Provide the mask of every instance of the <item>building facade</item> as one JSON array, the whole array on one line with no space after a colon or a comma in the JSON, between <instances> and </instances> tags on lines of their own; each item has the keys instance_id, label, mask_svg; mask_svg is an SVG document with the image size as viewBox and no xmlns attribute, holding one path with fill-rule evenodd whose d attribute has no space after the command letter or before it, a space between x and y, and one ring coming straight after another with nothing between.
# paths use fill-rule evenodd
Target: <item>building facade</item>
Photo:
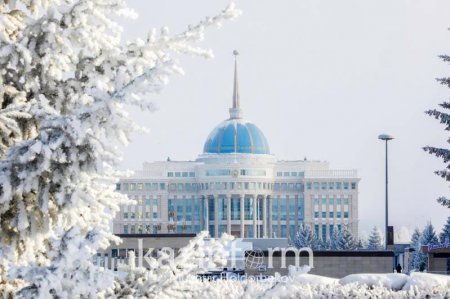
<instances>
[{"instance_id":1,"label":"building facade","mask_svg":"<svg viewBox=\"0 0 450 299\"><path fill-rule=\"evenodd\" d=\"M329 239L333 231L347 225L356 236L358 229L358 188L359 178L356 170L331 170L328 162L304 160L292 161L279 161L271 154L267 140L259 128L244 118L241 110L238 87L237 66L235 61L234 85L232 106L229 110L230 117L214 128L205 142L203 152L195 161L168 161L144 163L142 170L136 172L134 176L121 179L116 189L137 201L137 205L123 206L113 222L113 229L115 234L182 233L195 233L207 229L212 237L217 237L224 233L247 238L293 237L301 223L308 224L322 240Z\"/></svg>"}]
</instances>

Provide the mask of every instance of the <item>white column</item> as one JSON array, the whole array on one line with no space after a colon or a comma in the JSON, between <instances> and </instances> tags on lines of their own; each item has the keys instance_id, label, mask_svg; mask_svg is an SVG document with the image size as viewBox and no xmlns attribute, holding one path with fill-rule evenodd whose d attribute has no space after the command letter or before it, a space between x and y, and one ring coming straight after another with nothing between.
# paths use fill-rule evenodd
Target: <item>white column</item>
<instances>
[{"instance_id":1,"label":"white column","mask_svg":"<svg viewBox=\"0 0 450 299\"><path fill-rule=\"evenodd\" d=\"M263 201L263 211L262 215L263 231L263 238L267 238L267 215L267 201L268 199L264 196L262 197Z\"/></svg>"},{"instance_id":2,"label":"white column","mask_svg":"<svg viewBox=\"0 0 450 299\"><path fill-rule=\"evenodd\" d=\"M252 200L253 218L253 237L256 238L258 237L257 230L257 196L252 195Z\"/></svg>"},{"instance_id":3,"label":"white column","mask_svg":"<svg viewBox=\"0 0 450 299\"><path fill-rule=\"evenodd\" d=\"M245 194L244 196L240 196L239 201L240 199L240 223L241 233L240 231L241 238L243 238L245 237L244 230L244 211L244 204Z\"/></svg>"},{"instance_id":4,"label":"white column","mask_svg":"<svg viewBox=\"0 0 450 299\"><path fill-rule=\"evenodd\" d=\"M219 222L218 204L218 196L214 196L213 198L214 202L214 230L215 236L216 238L220 237L219 235L218 226Z\"/></svg>"},{"instance_id":5,"label":"white column","mask_svg":"<svg viewBox=\"0 0 450 299\"><path fill-rule=\"evenodd\" d=\"M230 234L231 234L231 196L227 196L226 198L227 206L227 233Z\"/></svg>"},{"instance_id":6,"label":"white column","mask_svg":"<svg viewBox=\"0 0 450 299\"><path fill-rule=\"evenodd\" d=\"M205 227L204 230L209 230L209 207L208 196L205 196L203 201L204 203L204 208L206 212L204 213L205 217L205 224L204 222Z\"/></svg>"}]
</instances>

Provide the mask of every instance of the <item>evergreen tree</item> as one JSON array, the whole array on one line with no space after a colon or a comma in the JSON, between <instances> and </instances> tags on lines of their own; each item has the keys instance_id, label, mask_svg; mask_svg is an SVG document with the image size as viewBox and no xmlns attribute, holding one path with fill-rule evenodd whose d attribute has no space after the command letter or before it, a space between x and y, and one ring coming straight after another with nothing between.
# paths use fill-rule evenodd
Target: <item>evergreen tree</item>
<instances>
[{"instance_id":1,"label":"evergreen tree","mask_svg":"<svg viewBox=\"0 0 450 299\"><path fill-rule=\"evenodd\" d=\"M427 253L421 253L422 246L435 245L439 243L438 239L435 232L433 225L429 222L425 227L421 234L417 243L416 250L414 257L413 264L413 268L420 271L423 271L427 269L428 261L428 257Z\"/></svg>"},{"instance_id":2,"label":"evergreen tree","mask_svg":"<svg viewBox=\"0 0 450 299\"><path fill-rule=\"evenodd\" d=\"M355 237L351 232L347 225L343 225L340 231L336 229L333 232L330 242L330 249L335 250L356 250L358 246L358 241Z\"/></svg>"},{"instance_id":3,"label":"evergreen tree","mask_svg":"<svg viewBox=\"0 0 450 299\"><path fill-rule=\"evenodd\" d=\"M419 248L421 233L419 229L417 228L415 228L414 232L412 235L410 243L410 247L414 249L414 250L411 255L409 262L409 268L412 269L418 269L416 266L417 256L420 252L420 248Z\"/></svg>"},{"instance_id":4,"label":"evergreen tree","mask_svg":"<svg viewBox=\"0 0 450 299\"><path fill-rule=\"evenodd\" d=\"M333 230L333 232L330 237L330 244L329 249L332 250L338 250L338 244L340 237L341 237L340 232L336 226L335 226Z\"/></svg>"},{"instance_id":5,"label":"evergreen tree","mask_svg":"<svg viewBox=\"0 0 450 299\"><path fill-rule=\"evenodd\" d=\"M448 217L447 222L444 226L442 232L440 234L440 242L443 244L447 242L449 242L450 244L450 217Z\"/></svg>"},{"instance_id":6,"label":"evergreen tree","mask_svg":"<svg viewBox=\"0 0 450 299\"><path fill-rule=\"evenodd\" d=\"M170 35L166 27L158 34L152 29L146 38L127 42L122 39L119 21L121 17L134 17L135 13L128 8L125 0L15 0L0 2L0 297L9 297L21 288L20 298L93 298L102 290L111 286L113 274L94 265L91 258L97 251L118 240L111 232L110 223L121 205L134 203L125 196L114 191L113 186L119 174L115 170L121 158L117 145L128 143L132 132L139 128L127 114L125 107L134 106L146 111L154 109L153 96L165 86L170 76L182 72L176 58L179 53L210 57L212 52L192 45L203 39L205 27L219 25L225 20L234 18L240 13L231 5L216 16L208 18L177 35Z\"/></svg>"},{"instance_id":7,"label":"evergreen tree","mask_svg":"<svg viewBox=\"0 0 450 299\"><path fill-rule=\"evenodd\" d=\"M344 225L342 228L340 235L341 236L338 243L338 248L341 250L355 250L357 247L357 240L350 230L348 226Z\"/></svg>"},{"instance_id":8,"label":"evergreen tree","mask_svg":"<svg viewBox=\"0 0 450 299\"><path fill-rule=\"evenodd\" d=\"M308 225L304 224L300 224L299 228L294 239L294 245L298 248L308 247L312 249L317 249L318 245L319 245L319 241L313 230Z\"/></svg>"},{"instance_id":9,"label":"evergreen tree","mask_svg":"<svg viewBox=\"0 0 450 299\"><path fill-rule=\"evenodd\" d=\"M441 177L447 181L450 181L450 163L450 150L446 148L440 148L429 146L422 148L430 154L434 155L442 159L445 164L448 164L445 169L436 171L434 173ZM433 117L445 126L445 130L450 131L450 114L439 110L434 109L432 110L427 110L425 113ZM440 197L436 200L445 207L450 208L450 199L444 197ZM450 87L450 78L450 77L437 79L440 84ZM445 110L450 109L450 102L444 102L439 105ZM445 62L450 62L450 56L446 55L441 55L440 58ZM450 138L446 141L450 144Z\"/></svg>"},{"instance_id":10,"label":"evergreen tree","mask_svg":"<svg viewBox=\"0 0 450 299\"><path fill-rule=\"evenodd\" d=\"M383 245L383 241L380 230L375 226L372 231L370 236L369 237L368 244L367 248L370 250L382 250L384 246Z\"/></svg>"}]
</instances>

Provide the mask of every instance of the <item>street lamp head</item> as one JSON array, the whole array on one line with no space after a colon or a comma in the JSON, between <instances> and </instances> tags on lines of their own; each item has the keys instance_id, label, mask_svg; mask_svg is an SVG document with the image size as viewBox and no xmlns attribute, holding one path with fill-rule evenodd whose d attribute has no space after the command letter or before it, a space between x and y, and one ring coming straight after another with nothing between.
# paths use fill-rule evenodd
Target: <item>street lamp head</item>
<instances>
[{"instance_id":1,"label":"street lamp head","mask_svg":"<svg viewBox=\"0 0 450 299\"><path fill-rule=\"evenodd\" d=\"M387 141L394 139L395 137L391 135L387 134L382 134L378 136L378 139L382 140Z\"/></svg>"}]
</instances>

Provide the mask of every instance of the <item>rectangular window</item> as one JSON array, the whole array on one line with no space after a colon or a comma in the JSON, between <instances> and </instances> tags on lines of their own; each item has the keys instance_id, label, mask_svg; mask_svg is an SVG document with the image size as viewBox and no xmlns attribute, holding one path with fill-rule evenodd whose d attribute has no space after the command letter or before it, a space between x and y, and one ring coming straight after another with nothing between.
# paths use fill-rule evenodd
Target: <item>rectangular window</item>
<instances>
[{"instance_id":1,"label":"rectangular window","mask_svg":"<svg viewBox=\"0 0 450 299\"><path fill-rule=\"evenodd\" d=\"M189 172L189 177L195 177L195 172Z\"/></svg>"},{"instance_id":2,"label":"rectangular window","mask_svg":"<svg viewBox=\"0 0 450 299\"><path fill-rule=\"evenodd\" d=\"M244 219L247 220L252 220L253 218L253 199L251 198L245 198L244 203Z\"/></svg>"},{"instance_id":3,"label":"rectangular window","mask_svg":"<svg viewBox=\"0 0 450 299\"><path fill-rule=\"evenodd\" d=\"M344 213L344 218L349 218L349 213L350 212L346 211Z\"/></svg>"},{"instance_id":4,"label":"rectangular window","mask_svg":"<svg viewBox=\"0 0 450 299\"><path fill-rule=\"evenodd\" d=\"M336 182L336 188L337 190L341 190L342 188L342 183L340 182Z\"/></svg>"},{"instance_id":5,"label":"rectangular window","mask_svg":"<svg viewBox=\"0 0 450 299\"><path fill-rule=\"evenodd\" d=\"M129 233L128 229L128 225L124 225L123 228L123 232L124 234L128 234Z\"/></svg>"},{"instance_id":6,"label":"rectangular window","mask_svg":"<svg viewBox=\"0 0 450 299\"><path fill-rule=\"evenodd\" d=\"M284 174L282 174L286 177L289 177L290 175L290 173L288 172L284 172Z\"/></svg>"},{"instance_id":7,"label":"rectangular window","mask_svg":"<svg viewBox=\"0 0 450 299\"><path fill-rule=\"evenodd\" d=\"M132 212L129 214L131 215L131 219L135 219L135 214L136 213Z\"/></svg>"},{"instance_id":8,"label":"rectangular window","mask_svg":"<svg viewBox=\"0 0 450 299\"><path fill-rule=\"evenodd\" d=\"M126 219L128 219L128 213L126 212L123 213L123 218Z\"/></svg>"},{"instance_id":9,"label":"rectangular window","mask_svg":"<svg viewBox=\"0 0 450 299\"><path fill-rule=\"evenodd\" d=\"M288 211L290 223L294 223L292 222L295 221L296 215L296 210L295 206L296 206L295 202L295 198L290 198L289 201L289 207Z\"/></svg>"},{"instance_id":10,"label":"rectangular window","mask_svg":"<svg viewBox=\"0 0 450 299\"><path fill-rule=\"evenodd\" d=\"M176 209L176 215L177 217L176 216L177 221L180 221L184 219L183 210L183 200L181 199L179 199L175 202L177 202Z\"/></svg>"},{"instance_id":11,"label":"rectangular window","mask_svg":"<svg viewBox=\"0 0 450 299\"><path fill-rule=\"evenodd\" d=\"M225 198L219 198L218 201L218 214L219 220L227 220L227 199Z\"/></svg>"},{"instance_id":12,"label":"rectangular window","mask_svg":"<svg viewBox=\"0 0 450 299\"><path fill-rule=\"evenodd\" d=\"M228 169L211 169L206 171L206 176L230 176L231 171Z\"/></svg>"},{"instance_id":13,"label":"rectangular window","mask_svg":"<svg viewBox=\"0 0 450 299\"><path fill-rule=\"evenodd\" d=\"M124 183L123 185L123 189L124 191L128 191L129 189L129 184L128 183Z\"/></svg>"},{"instance_id":14,"label":"rectangular window","mask_svg":"<svg viewBox=\"0 0 450 299\"><path fill-rule=\"evenodd\" d=\"M120 191L121 189L121 185L122 184L118 183L116 185L116 191Z\"/></svg>"},{"instance_id":15,"label":"rectangular window","mask_svg":"<svg viewBox=\"0 0 450 299\"><path fill-rule=\"evenodd\" d=\"M181 173L179 172L175 172L175 177L181 177Z\"/></svg>"},{"instance_id":16,"label":"rectangular window","mask_svg":"<svg viewBox=\"0 0 450 299\"><path fill-rule=\"evenodd\" d=\"M144 186L145 190L149 191L150 189L151 191L151 183L145 183Z\"/></svg>"},{"instance_id":17,"label":"rectangular window","mask_svg":"<svg viewBox=\"0 0 450 299\"><path fill-rule=\"evenodd\" d=\"M282 172L277 172L277 177L281 177L282 176Z\"/></svg>"},{"instance_id":18,"label":"rectangular window","mask_svg":"<svg viewBox=\"0 0 450 299\"><path fill-rule=\"evenodd\" d=\"M157 212L153 212L153 219L156 219L154 220L158 219L158 213Z\"/></svg>"},{"instance_id":19,"label":"rectangular window","mask_svg":"<svg viewBox=\"0 0 450 299\"><path fill-rule=\"evenodd\" d=\"M280 189L280 184L279 183L275 183L274 186L274 191L279 191Z\"/></svg>"},{"instance_id":20,"label":"rectangular window","mask_svg":"<svg viewBox=\"0 0 450 299\"><path fill-rule=\"evenodd\" d=\"M209 219L210 221L214 221L215 219L215 212L214 214L215 208L215 202L214 198L209 198L208 201L208 209Z\"/></svg>"},{"instance_id":21,"label":"rectangular window","mask_svg":"<svg viewBox=\"0 0 450 299\"><path fill-rule=\"evenodd\" d=\"M314 187L314 190L319 190L319 182L315 182L313 183Z\"/></svg>"},{"instance_id":22,"label":"rectangular window","mask_svg":"<svg viewBox=\"0 0 450 299\"><path fill-rule=\"evenodd\" d=\"M327 218L327 212L324 212L323 210L322 214L322 218Z\"/></svg>"},{"instance_id":23,"label":"rectangular window","mask_svg":"<svg viewBox=\"0 0 450 299\"><path fill-rule=\"evenodd\" d=\"M291 172L291 176L296 177L297 176L297 172Z\"/></svg>"},{"instance_id":24,"label":"rectangular window","mask_svg":"<svg viewBox=\"0 0 450 299\"><path fill-rule=\"evenodd\" d=\"M320 225L316 224L314 226L314 231L316 236L318 237L319 235L319 226Z\"/></svg>"},{"instance_id":25,"label":"rectangular window","mask_svg":"<svg viewBox=\"0 0 450 299\"><path fill-rule=\"evenodd\" d=\"M342 216L342 212L341 211L337 211L336 213L336 217L339 218L343 217Z\"/></svg>"},{"instance_id":26,"label":"rectangular window","mask_svg":"<svg viewBox=\"0 0 450 299\"><path fill-rule=\"evenodd\" d=\"M285 225L281 225L281 236L282 238L286 238L287 236L287 226Z\"/></svg>"},{"instance_id":27,"label":"rectangular window","mask_svg":"<svg viewBox=\"0 0 450 299\"><path fill-rule=\"evenodd\" d=\"M130 191L135 191L136 189L136 184L134 183L130 183Z\"/></svg>"},{"instance_id":28,"label":"rectangular window","mask_svg":"<svg viewBox=\"0 0 450 299\"><path fill-rule=\"evenodd\" d=\"M276 198L272 198L272 204L271 202L272 206L272 219L273 221L277 221L278 219L278 200Z\"/></svg>"},{"instance_id":29,"label":"rectangular window","mask_svg":"<svg viewBox=\"0 0 450 299\"><path fill-rule=\"evenodd\" d=\"M165 190L165 183L160 183L160 190Z\"/></svg>"},{"instance_id":30,"label":"rectangular window","mask_svg":"<svg viewBox=\"0 0 450 299\"><path fill-rule=\"evenodd\" d=\"M322 240L326 240L327 232L326 234L326 229L327 225L322 225Z\"/></svg>"},{"instance_id":31,"label":"rectangular window","mask_svg":"<svg viewBox=\"0 0 450 299\"><path fill-rule=\"evenodd\" d=\"M321 184L321 188L322 190L326 190L327 188L327 183L326 182L322 182Z\"/></svg>"},{"instance_id":32,"label":"rectangular window","mask_svg":"<svg viewBox=\"0 0 450 299\"><path fill-rule=\"evenodd\" d=\"M142 183L138 183L137 186L137 190L139 190L139 191L143 190L143 184Z\"/></svg>"},{"instance_id":33,"label":"rectangular window","mask_svg":"<svg viewBox=\"0 0 450 299\"><path fill-rule=\"evenodd\" d=\"M290 191L294 191L294 184L293 183L289 183L288 186L288 190Z\"/></svg>"},{"instance_id":34,"label":"rectangular window","mask_svg":"<svg viewBox=\"0 0 450 299\"><path fill-rule=\"evenodd\" d=\"M188 177L188 172L182 172L182 177Z\"/></svg>"},{"instance_id":35,"label":"rectangular window","mask_svg":"<svg viewBox=\"0 0 450 299\"><path fill-rule=\"evenodd\" d=\"M179 191L183 191L184 189L184 184L180 183L178 184L177 185L177 190Z\"/></svg>"},{"instance_id":36,"label":"rectangular window","mask_svg":"<svg viewBox=\"0 0 450 299\"><path fill-rule=\"evenodd\" d=\"M344 182L343 186L344 184L344 190L348 190L349 186L349 183L348 182Z\"/></svg>"},{"instance_id":37,"label":"rectangular window","mask_svg":"<svg viewBox=\"0 0 450 299\"><path fill-rule=\"evenodd\" d=\"M287 198L282 197L281 199L280 197L280 220L284 220L283 221L287 220Z\"/></svg>"},{"instance_id":38,"label":"rectangular window","mask_svg":"<svg viewBox=\"0 0 450 299\"><path fill-rule=\"evenodd\" d=\"M329 189L332 190L334 189L334 182L329 182L328 186L329 184Z\"/></svg>"},{"instance_id":39,"label":"rectangular window","mask_svg":"<svg viewBox=\"0 0 450 299\"><path fill-rule=\"evenodd\" d=\"M169 186L169 190L172 191L176 191L176 184L175 183L171 183Z\"/></svg>"},{"instance_id":40,"label":"rectangular window","mask_svg":"<svg viewBox=\"0 0 450 299\"><path fill-rule=\"evenodd\" d=\"M307 182L307 190L312 190L312 183L311 182Z\"/></svg>"},{"instance_id":41,"label":"rectangular window","mask_svg":"<svg viewBox=\"0 0 450 299\"><path fill-rule=\"evenodd\" d=\"M329 217L332 218L334 218L334 212L332 211L329 212Z\"/></svg>"},{"instance_id":42,"label":"rectangular window","mask_svg":"<svg viewBox=\"0 0 450 299\"><path fill-rule=\"evenodd\" d=\"M319 211L315 211L314 214L314 218L319 218Z\"/></svg>"},{"instance_id":43,"label":"rectangular window","mask_svg":"<svg viewBox=\"0 0 450 299\"><path fill-rule=\"evenodd\" d=\"M151 199L147 198L146 200L145 198L145 204L147 205L151 205Z\"/></svg>"},{"instance_id":44,"label":"rectangular window","mask_svg":"<svg viewBox=\"0 0 450 299\"><path fill-rule=\"evenodd\" d=\"M173 172L168 172L167 175L169 177L173 177Z\"/></svg>"},{"instance_id":45,"label":"rectangular window","mask_svg":"<svg viewBox=\"0 0 450 299\"><path fill-rule=\"evenodd\" d=\"M265 170L255 169L241 169L240 173L241 173L242 176L266 176L266 172Z\"/></svg>"},{"instance_id":46,"label":"rectangular window","mask_svg":"<svg viewBox=\"0 0 450 299\"><path fill-rule=\"evenodd\" d=\"M356 190L356 183L354 182L351 183L351 188L352 190Z\"/></svg>"},{"instance_id":47,"label":"rectangular window","mask_svg":"<svg viewBox=\"0 0 450 299\"><path fill-rule=\"evenodd\" d=\"M231 220L240 220L240 202L239 198L231 198Z\"/></svg>"}]
</instances>

